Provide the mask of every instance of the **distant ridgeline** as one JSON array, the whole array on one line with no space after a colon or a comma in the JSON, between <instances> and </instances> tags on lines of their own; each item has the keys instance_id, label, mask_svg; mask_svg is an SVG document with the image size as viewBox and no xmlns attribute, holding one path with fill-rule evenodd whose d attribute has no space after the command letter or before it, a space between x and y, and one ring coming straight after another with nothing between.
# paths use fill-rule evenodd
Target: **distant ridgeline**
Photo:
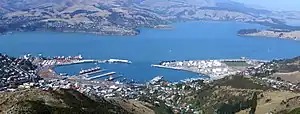
<instances>
[{"instance_id":1,"label":"distant ridgeline","mask_svg":"<svg viewBox=\"0 0 300 114\"><path fill-rule=\"evenodd\" d=\"M161 26L157 26L168 24L175 22L204 20L215 21L233 21L259 24L272 27L273 28L283 28L295 30L299 30L299 27L292 27L287 25L282 21L273 17L276 13L267 10L263 10L247 7L241 3L233 2L228 0L224 1L214 0L191 0L185 1L171 0L156 2L149 0L109 0L107 1L99 0L44 0L40 1L36 0L26 0L26 2L19 0L2 0L0 6L0 34L9 31L33 31L38 30L47 31L70 32L80 32L104 35L136 35L140 33L137 29L144 27L155 27L167 29L173 29L173 27Z\"/></svg>"},{"instance_id":2,"label":"distant ridgeline","mask_svg":"<svg viewBox=\"0 0 300 114\"><path fill-rule=\"evenodd\" d=\"M300 30L300 26L291 26L279 21L275 19L273 21L277 22L275 23L277 24L266 22L258 22L258 24L264 25L270 27L272 30L275 29L289 30L294 31L296 30Z\"/></svg>"},{"instance_id":3,"label":"distant ridgeline","mask_svg":"<svg viewBox=\"0 0 300 114\"><path fill-rule=\"evenodd\" d=\"M300 26L294 26L286 25L286 24L275 19L272 20L276 22L276 24L267 22L257 22L257 23L262 25L267 26L270 28L263 31L268 31L276 33L281 33L279 32L285 33L294 31L298 31L300 30ZM261 32L264 30L254 29L242 29L237 32L239 36L240 35L245 35L257 33ZM279 37L281 36L280 34Z\"/></svg>"}]
</instances>

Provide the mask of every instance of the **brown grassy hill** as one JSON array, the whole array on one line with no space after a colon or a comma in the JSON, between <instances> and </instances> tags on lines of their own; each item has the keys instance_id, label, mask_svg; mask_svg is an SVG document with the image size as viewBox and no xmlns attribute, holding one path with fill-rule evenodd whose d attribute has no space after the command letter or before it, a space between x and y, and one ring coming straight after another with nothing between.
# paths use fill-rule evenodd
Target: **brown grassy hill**
<instances>
[{"instance_id":1,"label":"brown grassy hill","mask_svg":"<svg viewBox=\"0 0 300 114\"><path fill-rule=\"evenodd\" d=\"M98 99L98 101L93 100L78 92L73 90L69 90L47 91L43 91L35 89L31 89L29 90L25 90L14 92L0 93L0 113L13 114L42 114L40 113L47 114L68 114L73 113L77 114L82 113L98 113L113 114L120 113L125 114L130 113L121 107L113 104L103 99Z\"/></svg>"},{"instance_id":2,"label":"brown grassy hill","mask_svg":"<svg viewBox=\"0 0 300 114\"><path fill-rule=\"evenodd\" d=\"M169 108L154 105L144 102L133 100L129 100L118 98L105 99L101 97L89 96L85 96L85 95L74 90L68 90L64 89L53 91L44 91L37 89L28 89L12 92L6 92L0 93L0 114L143 114L169 114ZM161 110L156 110L159 108Z\"/></svg>"}]
</instances>

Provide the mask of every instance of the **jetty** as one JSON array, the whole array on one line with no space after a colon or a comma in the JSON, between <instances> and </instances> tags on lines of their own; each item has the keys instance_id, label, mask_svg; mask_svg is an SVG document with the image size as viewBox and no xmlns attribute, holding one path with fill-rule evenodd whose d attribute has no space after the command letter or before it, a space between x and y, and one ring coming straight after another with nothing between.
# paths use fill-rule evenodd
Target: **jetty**
<instances>
[{"instance_id":1,"label":"jetty","mask_svg":"<svg viewBox=\"0 0 300 114\"><path fill-rule=\"evenodd\" d=\"M131 64L132 62L128 60L120 59L110 59L108 60L100 61L97 63L101 62L108 63L122 63Z\"/></svg>"},{"instance_id":2,"label":"jetty","mask_svg":"<svg viewBox=\"0 0 300 114\"><path fill-rule=\"evenodd\" d=\"M116 74L116 72L111 72L103 74L95 76L93 76L85 79L88 80L94 80L95 79L104 77Z\"/></svg>"},{"instance_id":3,"label":"jetty","mask_svg":"<svg viewBox=\"0 0 300 114\"><path fill-rule=\"evenodd\" d=\"M85 73L86 75L90 75L100 73L106 71L105 69L101 70L95 71L89 73Z\"/></svg>"},{"instance_id":4,"label":"jetty","mask_svg":"<svg viewBox=\"0 0 300 114\"><path fill-rule=\"evenodd\" d=\"M184 70L182 68L176 67L167 66L161 65L152 64L151 67L154 67L167 69L180 70Z\"/></svg>"}]
</instances>

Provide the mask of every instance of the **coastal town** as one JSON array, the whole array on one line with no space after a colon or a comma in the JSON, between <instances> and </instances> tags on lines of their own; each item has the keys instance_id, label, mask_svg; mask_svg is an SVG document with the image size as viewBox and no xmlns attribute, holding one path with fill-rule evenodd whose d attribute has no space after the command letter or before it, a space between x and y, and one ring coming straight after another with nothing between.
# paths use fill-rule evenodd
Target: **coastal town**
<instances>
[{"instance_id":1,"label":"coastal town","mask_svg":"<svg viewBox=\"0 0 300 114\"><path fill-rule=\"evenodd\" d=\"M170 107L176 112L195 113L200 113L196 105L187 103L186 97L195 91L199 91L210 86L216 79L216 81L228 76L245 76L254 82L274 89L300 92L300 85L297 83L293 83L276 78L268 77L266 76L274 74L278 64L273 61L272 62L260 60L253 60L244 58L240 59L212 60L184 61L176 62L177 61L165 62L161 62L160 66L155 66L158 67L169 68L179 70L183 70L192 72L196 72L201 74L210 76L210 78L194 78L182 80L178 82L169 82L164 80L163 76L158 76L146 83L137 83L133 81L123 80L113 80L110 76L116 73L98 75L93 78L89 77L88 74L92 74L96 71L98 71L102 68L98 67L80 71L77 76L63 76L55 73L55 76L49 77L42 75L38 75L41 71L53 68L57 65L81 64L87 62L98 62L100 60L86 61L82 56L45 58L41 57L36 57L29 55L17 58L10 57L6 55L1 54L0 58L1 66L0 70L1 76L1 92L10 91L16 91L24 89L37 88L46 91L50 90L69 89L73 89L90 96L97 96L107 98L114 98L119 97L128 99L143 100L149 100L155 104L163 102ZM124 63L128 64L132 62L128 60L109 59L101 61L99 62L119 63ZM96 79L100 77L110 77L106 79ZM258 74L265 74L263 76Z\"/></svg>"},{"instance_id":2,"label":"coastal town","mask_svg":"<svg viewBox=\"0 0 300 114\"><path fill-rule=\"evenodd\" d=\"M283 1L259 0L0 0L0 114L300 114L300 0Z\"/></svg>"},{"instance_id":3,"label":"coastal town","mask_svg":"<svg viewBox=\"0 0 300 114\"><path fill-rule=\"evenodd\" d=\"M153 67L157 67L171 69L188 71L198 73L200 74L209 76L210 78L214 80L216 79L220 79L226 76L233 75L234 75L241 72L245 70L249 67L260 67L261 64L268 61L264 60L254 60L243 58L240 59L234 59L214 60L200 60L176 61L166 61L162 62L158 65L152 65Z\"/></svg>"}]
</instances>

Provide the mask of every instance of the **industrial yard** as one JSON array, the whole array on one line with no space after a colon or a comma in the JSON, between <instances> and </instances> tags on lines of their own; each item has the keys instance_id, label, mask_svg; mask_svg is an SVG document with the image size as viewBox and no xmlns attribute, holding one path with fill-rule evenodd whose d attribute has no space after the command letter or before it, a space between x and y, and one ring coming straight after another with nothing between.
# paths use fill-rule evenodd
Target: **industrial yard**
<instances>
[{"instance_id":1,"label":"industrial yard","mask_svg":"<svg viewBox=\"0 0 300 114\"><path fill-rule=\"evenodd\" d=\"M211 60L197 60L177 61L164 61L162 62L158 65L151 65L154 67L164 68L177 70L181 70L198 73L202 75L204 75L208 76L212 79L214 80L216 79L220 79L226 76L233 75L234 75L241 72L245 70L249 67L258 67L264 63L269 61L263 60L258 60L242 58L243 59L231 59Z\"/></svg>"}]
</instances>

